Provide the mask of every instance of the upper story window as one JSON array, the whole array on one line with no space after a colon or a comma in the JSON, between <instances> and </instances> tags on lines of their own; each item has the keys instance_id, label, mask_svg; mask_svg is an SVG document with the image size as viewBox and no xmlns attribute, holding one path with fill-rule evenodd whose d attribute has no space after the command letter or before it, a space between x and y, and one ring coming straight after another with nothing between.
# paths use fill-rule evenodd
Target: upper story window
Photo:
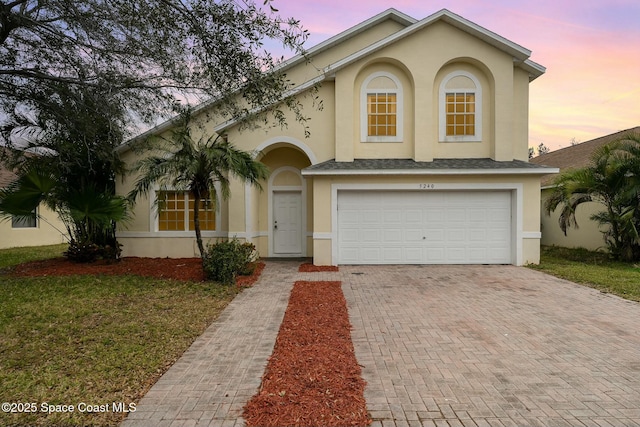
<instances>
[{"instance_id":1,"label":"upper story window","mask_svg":"<svg viewBox=\"0 0 640 427\"><path fill-rule=\"evenodd\" d=\"M403 100L402 85L395 75L385 72L376 72L367 77L363 83L361 93L361 142L402 142L403 116Z\"/></svg>"},{"instance_id":2,"label":"upper story window","mask_svg":"<svg viewBox=\"0 0 640 427\"><path fill-rule=\"evenodd\" d=\"M481 127L482 121L482 92L480 83L473 74L463 71L458 71L448 74L442 81L439 92L439 141L452 142L481 141L482 137Z\"/></svg>"},{"instance_id":3,"label":"upper story window","mask_svg":"<svg viewBox=\"0 0 640 427\"><path fill-rule=\"evenodd\" d=\"M157 220L157 227L158 231L190 231L194 230L194 210L195 202L194 197L187 192L169 191L159 191L157 193L159 210ZM201 230L205 230L212 231L216 230L216 220L214 204L209 200L201 200L199 212L199 217Z\"/></svg>"}]
</instances>

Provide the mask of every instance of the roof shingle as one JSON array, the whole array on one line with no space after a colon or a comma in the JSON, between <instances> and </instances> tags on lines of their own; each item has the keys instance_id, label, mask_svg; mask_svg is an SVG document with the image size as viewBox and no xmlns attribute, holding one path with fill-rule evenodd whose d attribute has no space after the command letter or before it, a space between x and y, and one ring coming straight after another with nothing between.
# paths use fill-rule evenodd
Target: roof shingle
<instances>
[{"instance_id":1,"label":"roof shingle","mask_svg":"<svg viewBox=\"0 0 640 427\"><path fill-rule=\"evenodd\" d=\"M390 173L402 171L424 171L425 173L448 170L473 170L478 171L517 170L528 170L532 173L543 172L544 166L518 160L506 161L497 161L487 158L465 158L463 159L435 159L431 162L417 161L410 159L356 159L352 162L338 162L334 159L310 166L303 170L303 174L312 175L317 173L346 172L358 172L362 173L369 172L389 171Z\"/></svg>"},{"instance_id":2,"label":"roof shingle","mask_svg":"<svg viewBox=\"0 0 640 427\"><path fill-rule=\"evenodd\" d=\"M540 165L545 165L560 168L560 170L579 168L587 166L590 162L592 153L598 148L612 142L629 134L635 134L640 135L640 126L629 129L584 142L571 146L563 148L532 158L529 163ZM541 186L550 186L554 179L555 175L544 175L541 180Z\"/></svg>"}]
</instances>

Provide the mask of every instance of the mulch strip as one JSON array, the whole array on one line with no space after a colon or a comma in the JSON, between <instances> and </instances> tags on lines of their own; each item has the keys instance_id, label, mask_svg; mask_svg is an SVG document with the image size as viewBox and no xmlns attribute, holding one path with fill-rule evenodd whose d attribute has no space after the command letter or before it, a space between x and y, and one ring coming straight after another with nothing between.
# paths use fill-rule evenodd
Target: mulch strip
<instances>
[{"instance_id":1,"label":"mulch strip","mask_svg":"<svg viewBox=\"0 0 640 427\"><path fill-rule=\"evenodd\" d=\"M164 279L172 279L182 281L194 281L199 282L205 280L201 258L158 258L124 257L117 261L111 262L98 261L93 263L76 263L64 258L56 258L19 264L11 269L11 274L15 276L30 277L57 276L84 275L134 275ZM259 277L264 267L264 263L259 262L251 276L238 276L236 281L239 286L251 286Z\"/></svg>"},{"instance_id":2,"label":"mulch strip","mask_svg":"<svg viewBox=\"0 0 640 427\"><path fill-rule=\"evenodd\" d=\"M372 422L367 413L364 395L365 382L361 376L361 369L356 360L350 332L351 328L345 299L341 289L341 281L299 281L294 284L285 315L278 334L274 350L263 377L260 391L245 406L243 416L248 427L259 426L367 426Z\"/></svg>"},{"instance_id":3,"label":"mulch strip","mask_svg":"<svg viewBox=\"0 0 640 427\"><path fill-rule=\"evenodd\" d=\"M299 272L335 272L339 271L339 270L338 266L317 266L310 263L304 263L299 266Z\"/></svg>"}]
</instances>

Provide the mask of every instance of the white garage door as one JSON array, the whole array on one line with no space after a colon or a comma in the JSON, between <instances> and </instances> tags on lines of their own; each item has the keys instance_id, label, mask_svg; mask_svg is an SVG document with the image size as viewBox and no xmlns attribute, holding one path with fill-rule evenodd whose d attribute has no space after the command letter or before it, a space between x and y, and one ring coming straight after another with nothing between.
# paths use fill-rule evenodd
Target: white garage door
<instances>
[{"instance_id":1,"label":"white garage door","mask_svg":"<svg viewBox=\"0 0 640 427\"><path fill-rule=\"evenodd\" d=\"M338 191L338 259L340 264L512 264L511 248L512 234L511 205L511 193L506 191Z\"/></svg>"}]
</instances>

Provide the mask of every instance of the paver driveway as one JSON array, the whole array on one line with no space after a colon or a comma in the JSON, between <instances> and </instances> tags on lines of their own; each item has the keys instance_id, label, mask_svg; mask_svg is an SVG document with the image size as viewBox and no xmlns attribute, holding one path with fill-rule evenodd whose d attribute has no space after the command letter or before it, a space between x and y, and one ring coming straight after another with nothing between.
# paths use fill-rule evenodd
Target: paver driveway
<instances>
[{"instance_id":1,"label":"paver driveway","mask_svg":"<svg viewBox=\"0 0 640 427\"><path fill-rule=\"evenodd\" d=\"M154 386L124 423L122 427L243 426L242 408L257 390L281 322L293 283L297 280L341 280L353 328L352 337L358 361L363 367L363 376L368 384L364 392L368 408L374 420L373 426L640 426L640 305L525 268L509 266L342 266L338 273L297 273L299 263L270 261L257 285L243 292Z\"/></svg>"},{"instance_id":2,"label":"paver driveway","mask_svg":"<svg viewBox=\"0 0 640 427\"><path fill-rule=\"evenodd\" d=\"M354 329L352 335L357 357L368 385L364 392L375 425L526 426L640 426L640 305L528 269L509 266L341 266L343 287Z\"/></svg>"}]
</instances>

